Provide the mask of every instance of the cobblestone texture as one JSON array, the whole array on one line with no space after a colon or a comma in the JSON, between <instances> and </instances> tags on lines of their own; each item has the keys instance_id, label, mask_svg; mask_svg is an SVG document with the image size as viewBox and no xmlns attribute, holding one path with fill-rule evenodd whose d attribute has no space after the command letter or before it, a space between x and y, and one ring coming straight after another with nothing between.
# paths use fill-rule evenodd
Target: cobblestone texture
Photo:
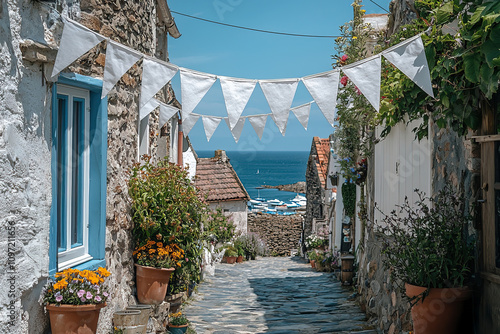
<instances>
[{"instance_id":1,"label":"cobblestone texture","mask_svg":"<svg viewBox=\"0 0 500 334\"><path fill-rule=\"evenodd\" d=\"M376 334L376 330L370 330L365 321L365 316L355 302L347 300L353 289L343 287L333 274L316 272L299 257L268 257L233 265L218 264L213 278L202 283L191 301L185 306L184 311L198 334L241 333L350 333Z\"/></svg>"}]
</instances>

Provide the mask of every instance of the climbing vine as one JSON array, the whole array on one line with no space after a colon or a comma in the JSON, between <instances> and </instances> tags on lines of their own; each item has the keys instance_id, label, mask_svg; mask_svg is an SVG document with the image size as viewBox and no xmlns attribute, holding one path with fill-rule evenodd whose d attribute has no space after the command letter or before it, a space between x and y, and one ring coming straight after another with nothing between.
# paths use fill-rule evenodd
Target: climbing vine
<instances>
[{"instance_id":1,"label":"climbing vine","mask_svg":"<svg viewBox=\"0 0 500 334\"><path fill-rule=\"evenodd\" d=\"M342 199L344 207L345 215L349 217L354 217L356 204L356 184L347 182L342 184L342 189L341 187L342 195Z\"/></svg>"}]
</instances>

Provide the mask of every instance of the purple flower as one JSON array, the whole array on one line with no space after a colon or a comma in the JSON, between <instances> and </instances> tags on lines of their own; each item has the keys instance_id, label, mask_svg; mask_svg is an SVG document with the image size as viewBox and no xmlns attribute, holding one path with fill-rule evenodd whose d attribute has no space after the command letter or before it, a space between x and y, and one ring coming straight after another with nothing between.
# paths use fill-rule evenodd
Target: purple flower
<instances>
[{"instance_id":1,"label":"purple flower","mask_svg":"<svg viewBox=\"0 0 500 334\"><path fill-rule=\"evenodd\" d=\"M92 299L93 296L91 292L89 290L86 295L87 300L88 299Z\"/></svg>"},{"instance_id":2,"label":"purple flower","mask_svg":"<svg viewBox=\"0 0 500 334\"><path fill-rule=\"evenodd\" d=\"M61 295L59 295L55 297L56 302L61 302L63 300L63 296Z\"/></svg>"},{"instance_id":3,"label":"purple flower","mask_svg":"<svg viewBox=\"0 0 500 334\"><path fill-rule=\"evenodd\" d=\"M101 302L101 300L102 300L100 296L96 295L98 296L94 296L96 297L94 298L96 302Z\"/></svg>"},{"instance_id":4,"label":"purple flower","mask_svg":"<svg viewBox=\"0 0 500 334\"><path fill-rule=\"evenodd\" d=\"M84 302L86 301L85 297L81 297L80 299L83 303Z\"/></svg>"},{"instance_id":5,"label":"purple flower","mask_svg":"<svg viewBox=\"0 0 500 334\"><path fill-rule=\"evenodd\" d=\"M110 295L106 292L103 292L103 294L106 298L107 297Z\"/></svg>"},{"instance_id":6,"label":"purple flower","mask_svg":"<svg viewBox=\"0 0 500 334\"><path fill-rule=\"evenodd\" d=\"M84 290L80 290L77 292L77 296L80 298L82 298L84 296L85 292Z\"/></svg>"}]
</instances>

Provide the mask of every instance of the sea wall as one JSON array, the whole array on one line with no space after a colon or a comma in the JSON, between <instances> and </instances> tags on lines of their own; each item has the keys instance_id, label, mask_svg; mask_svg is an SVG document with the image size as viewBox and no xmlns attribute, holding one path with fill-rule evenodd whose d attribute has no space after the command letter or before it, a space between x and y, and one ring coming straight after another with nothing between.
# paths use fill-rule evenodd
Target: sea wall
<instances>
[{"instance_id":1,"label":"sea wall","mask_svg":"<svg viewBox=\"0 0 500 334\"><path fill-rule=\"evenodd\" d=\"M272 255L285 256L289 256L292 250L297 250L299 246L302 231L303 217L299 214L287 216L273 215L261 213L252 213L248 215L248 231L256 233L265 241Z\"/></svg>"}]
</instances>

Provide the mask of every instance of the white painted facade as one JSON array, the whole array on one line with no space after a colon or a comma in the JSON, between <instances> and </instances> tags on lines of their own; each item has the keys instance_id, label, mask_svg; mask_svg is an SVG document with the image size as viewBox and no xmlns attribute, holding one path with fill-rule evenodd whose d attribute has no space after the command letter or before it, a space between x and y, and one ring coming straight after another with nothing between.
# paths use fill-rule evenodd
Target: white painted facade
<instances>
[{"instance_id":1,"label":"white painted facade","mask_svg":"<svg viewBox=\"0 0 500 334\"><path fill-rule=\"evenodd\" d=\"M418 189L428 195L431 195L431 150L429 139L425 138L419 142L412 131L418 125L417 120L407 125L400 123L393 127L391 131L387 137L375 145L374 157L375 163L374 188L375 186L374 200L381 211L387 214L396 208L396 205L400 205L404 203L405 197L407 197L410 204L414 203L418 198L413 189ZM375 218L376 222L380 222L381 214L378 210L375 210ZM376 133L378 139L382 130L379 126Z\"/></svg>"},{"instance_id":2,"label":"white painted facade","mask_svg":"<svg viewBox=\"0 0 500 334\"><path fill-rule=\"evenodd\" d=\"M213 210L221 208L224 214L231 219L233 223L236 227L236 233L240 232L243 234L247 234L247 202L243 200L243 201L239 200L239 201L214 202L210 203L209 207Z\"/></svg>"}]
</instances>

